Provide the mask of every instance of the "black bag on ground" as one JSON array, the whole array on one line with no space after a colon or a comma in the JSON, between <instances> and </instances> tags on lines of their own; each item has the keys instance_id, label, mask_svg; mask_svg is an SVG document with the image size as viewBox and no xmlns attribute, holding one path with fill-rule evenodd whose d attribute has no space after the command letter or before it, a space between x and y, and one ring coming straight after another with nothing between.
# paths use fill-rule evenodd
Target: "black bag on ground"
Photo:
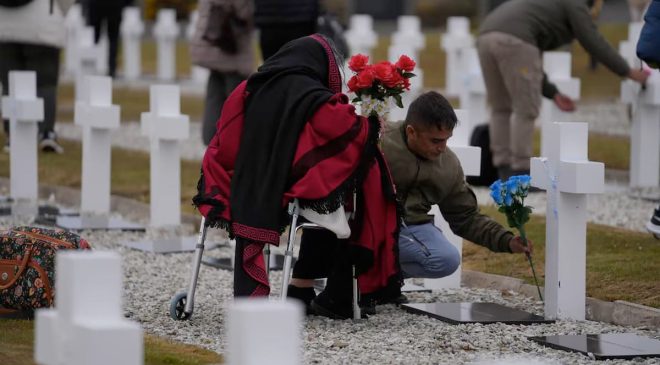
<instances>
[{"instance_id":1,"label":"black bag on ground","mask_svg":"<svg viewBox=\"0 0 660 365\"><path fill-rule=\"evenodd\" d=\"M497 168L492 165L492 155L490 149L489 126L488 124L482 124L475 127L470 138L470 145L482 148L481 149L481 161L480 176L471 176L466 178L466 180L470 185L477 186L490 186L494 181L498 180L498 175Z\"/></svg>"}]
</instances>

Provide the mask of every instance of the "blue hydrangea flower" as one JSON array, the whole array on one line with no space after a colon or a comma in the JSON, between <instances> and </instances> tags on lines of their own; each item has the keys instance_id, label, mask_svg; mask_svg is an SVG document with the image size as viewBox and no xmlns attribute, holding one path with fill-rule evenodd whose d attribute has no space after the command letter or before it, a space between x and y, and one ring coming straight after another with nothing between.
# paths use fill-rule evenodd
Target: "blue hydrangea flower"
<instances>
[{"instance_id":1,"label":"blue hydrangea flower","mask_svg":"<svg viewBox=\"0 0 660 365\"><path fill-rule=\"evenodd\" d=\"M490 190L491 190L490 194L493 199L497 205L501 205L503 204L503 200L504 198L502 192L502 185L500 180L496 181L490 185Z\"/></svg>"},{"instance_id":2,"label":"blue hydrangea flower","mask_svg":"<svg viewBox=\"0 0 660 365\"><path fill-rule=\"evenodd\" d=\"M506 193L504 199L504 204L507 206L511 206L513 203L513 195L507 188Z\"/></svg>"}]
</instances>

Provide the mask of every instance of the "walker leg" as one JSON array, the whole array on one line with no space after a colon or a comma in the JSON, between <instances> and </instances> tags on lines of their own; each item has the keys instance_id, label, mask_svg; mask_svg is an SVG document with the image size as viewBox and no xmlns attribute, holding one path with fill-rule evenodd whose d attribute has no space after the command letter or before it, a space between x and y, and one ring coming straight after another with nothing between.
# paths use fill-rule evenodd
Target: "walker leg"
<instances>
[{"instance_id":1,"label":"walker leg","mask_svg":"<svg viewBox=\"0 0 660 365\"><path fill-rule=\"evenodd\" d=\"M285 255L283 269L282 280L281 299L282 301L286 300L287 296L288 288L288 284L290 279L292 262L293 254L293 247L295 242L297 229L298 213L298 209L297 202L294 202L292 207L290 207L291 221L289 229L289 235Z\"/></svg>"},{"instance_id":2,"label":"walker leg","mask_svg":"<svg viewBox=\"0 0 660 365\"><path fill-rule=\"evenodd\" d=\"M207 227L205 223L205 217L202 217L200 227L197 244L195 250L195 252L192 269L192 275L187 294L187 299L184 311L187 313L192 313L194 305L195 291L202 259L204 248L204 244L206 236L207 231Z\"/></svg>"},{"instance_id":3,"label":"walker leg","mask_svg":"<svg viewBox=\"0 0 660 365\"><path fill-rule=\"evenodd\" d=\"M355 265L352 266L353 286L353 319L356 320L361 319L361 309L359 305L359 298L358 281L357 279Z\"/></svg>"}]
</instances>

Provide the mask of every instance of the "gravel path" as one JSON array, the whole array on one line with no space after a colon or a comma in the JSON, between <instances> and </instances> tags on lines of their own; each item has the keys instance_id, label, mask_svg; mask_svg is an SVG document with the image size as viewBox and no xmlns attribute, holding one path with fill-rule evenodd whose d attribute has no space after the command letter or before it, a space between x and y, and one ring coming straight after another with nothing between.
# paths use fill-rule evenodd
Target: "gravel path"
<instances>
[{"instance_id":1,"label":"gravel path","mask_svg":"<svg viewBox=\"0 0 660 365\"><path fill-rule=\"evenodd\" d=\"M507 359L507 363L536 364L660 364L660 359L637 359L629 361L594 361L585 356L546 348L527 340L528 336L559 334L613 333L630 332L660 339L660 329L630 328L595 322L560 321L554 324L526 326L496 324L492 325L450 325L434 319L407 313L392 305L378 307L378 314L365 321L336 321L311 316L303 324L303 363L308 364L433 364L494 363L495 359ZM195 311L191 321L179 322L171 320L168 311L171 296L186 287L193 253L159 255L130 250L118 244L123 241L141 239L143 235L135 233L101 232L83 232L96 249L118 251L123 258L126 315L142 324L148 332L204 347L221 353L225 352L224 313L226 303L232 299L232 273L202 266L199 279ZM656 198L660 195L657 189L641 192L632 192L624 186L609 184L605 194L591 196L588 201L589 221L642 232L655 203L639 196ZM410 300L420 302L443 301L453 302L466 301L493 302L541 314L543 309L541 303L513 292L465 288L458 290L443 290L430 293L409 294ZM139 123L129 122L113 133L113 145L146 151L149 145L148 140L139 135ZM612 115L621 116L621 107L614 106L606 110L588 114L599 120L602 130L612 134L627 134L627 125L616 121ZM200 142L200 123L191 123L190 139L182 144L182 159L200 160L205 149ZM61 138L80 140L80 129L73 124L59 123L56 128ZM528 201L536 213L545 214L546 194L530 194ZM491 204L487 189L478 187L475 191L480 204ZM230 257L228 248L216 248L207 253L219 257ZM209 241L222 241L225 237L220 231L212 230ZM1 218L0 228L25 222ZM278 289L281 272L272 274L273 288ZM148 232L147 236L162 236L163 232Z\"/></svg>"},{"instance_id":2,"label":"gravel path","mask_svg":"<svg viewBox=\"0 0 660 365\"><path fill-rule=\"evenodd\" d=\"M567 364L660 364L660 359L599 362L582 355L546 348L527 340L528 336L559 334L634 333L660 339L659 329L624 327L588 321L582 322L562 321L552 324L526 326L498 324L488 325L452 325L426 317L407 313L392 305L378 306L378 314L363 321L336 321L310 316L303 325L303 355L305 364L458 364L478 362L491 363L495 359L515 359L523 363ZM193 253L183 253L162 255L131 250L119 245L123 241L139 240L143 235L136 233L104 232L82 232L96 250L111 250L119 252L123 259L124 285L124 308L126 316L141 323L147 332L207 348L220 353L225 353L224 311L227 303L232 297L232 273L202 266L199 279L195 311L191 321L180 322L170 319L168 309L171 296L187 286ZM494 302L538 314L542 314L542 304L531 298L507 291L465 288L458 290L443 290L432 293L413 293L408 296L415 302L449 301ZM0 218L0 229L29 222L6 218ZM214 249L208 252L215 256L229 256L227 249ZM272 279L274 289L278 289L282 272L275 272ZM223 236L213 229L211 240ZM148 236L163 235L151 232Z\"/></svg>"}]
</instances>

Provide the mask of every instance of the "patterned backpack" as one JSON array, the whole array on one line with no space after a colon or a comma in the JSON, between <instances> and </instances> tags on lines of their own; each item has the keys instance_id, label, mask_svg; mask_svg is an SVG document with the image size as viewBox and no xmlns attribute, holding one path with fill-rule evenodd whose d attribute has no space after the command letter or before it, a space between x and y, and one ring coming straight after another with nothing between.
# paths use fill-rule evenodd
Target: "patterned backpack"
<instances>
[{"instance_id":1,"label":"patterned backpack","mask_svg":"<svg viewBox=\"0 0 660 365\"><path fill-rule=\"evenodd\" d=\"M58 250L65 249L91 249L89 243L76 234L65 231L23 226L12 228L6 231L0 231L0 307L7 309L24 310L29 311L38 308L52 306L55 293L55 256Z\"/></svg>"}]
</instances>

